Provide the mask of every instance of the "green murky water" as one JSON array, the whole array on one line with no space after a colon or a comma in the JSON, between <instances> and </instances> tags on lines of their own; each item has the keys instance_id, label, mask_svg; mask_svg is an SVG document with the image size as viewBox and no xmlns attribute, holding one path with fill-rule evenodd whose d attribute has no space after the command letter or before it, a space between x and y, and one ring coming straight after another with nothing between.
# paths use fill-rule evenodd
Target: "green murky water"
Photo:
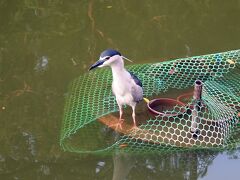
<instances>
[{"instance_id":1,"label":"green murky water","mask_svg":"<svg viewBox=\"0 0 240 180\"><path fill-rule=\"evenodd\" d=\"M70 1L56 0L24 0L20 1L8 0L0 0L0 139L0 180L28 180L37 179L52 180L79 179L83 180L102 179L127 179L131 180L140 179L171 179L239 179L238 169L240 162L240 151L210 152L179 153L162 155L136 156L126 154L122 155L105 156L82 155L63 152L59 146L59 139L64 103L68 84L76 77L87 72L88 67L97 59L100 52L109 47L118 49L136 63L157 62L172 58L176 58L225 51L240 48L240 25L239 21L240 13L240 0L227 1L209 0L196 1L188 0L153 1L147 0L143 1L131 0L107 1L103 0L95 1L74 0Z\"/></svg>"}]
</instances>

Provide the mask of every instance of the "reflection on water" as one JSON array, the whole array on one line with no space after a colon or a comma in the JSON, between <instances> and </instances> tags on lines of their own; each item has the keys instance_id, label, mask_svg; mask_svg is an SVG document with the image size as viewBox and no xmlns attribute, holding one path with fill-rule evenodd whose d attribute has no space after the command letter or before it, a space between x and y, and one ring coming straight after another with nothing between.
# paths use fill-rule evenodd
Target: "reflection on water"
<instances>
[{"instance_id":1,"label":"reflection on water","mask_svg":"<svg viewBox=\"0 0 240 180\"><path fill-rule=\"evenodd\" d=\"M239 38L240 25L235 18L240 16L240 1L238 0L220 2L216 0L191 1L187 0L175 1L167 1L161 0L157 2L149 0L143 2L122 0L116 1L92 0L88 1L38 0L11 1L3 0L0 3L0 125L0 179L113 179L121 178L132 179L179 179L196 179L201 176L208 177L207 167L214 157L219 155L212 153L199 152L195 153L180 153L161 155L153 155L135 156L118 154L113 157L74 154L61 151L59 144L59 138L64 102L67 92L68 84L79 75L87 72L88 66L96 61L98 53L108 47L117 48L136 63L156 62L165 59L218 52L234 49L239 49L240 45ZM234 155L222 154L226 158L236 156ZM231 168L223 164L224 170ZM233 177L238 177L238 173L234 172ZM240 153L237 149L235 153Z\"/></svg>"},{"instance_id":2,"label":"reflection on water","mask_svg":"<svg viewBox=\"0 0 240 180\"><path fill-rule=\"evenodd\" d=\"M118 154L114 156L114 163L113 180L128 179L142 179L143 177L142 171L148 174L144 179L176 179L174 178L180 179L193 180L206 175L209 163L211 164L217 153L209 152L204 152L200 153L194 152L190 152L188 153L179 153L163 155L152 155L140 157L135 156L127 154Z\"/></svg>"},{"instance_id":3,"label":"reflection on water","mask_svg":"<svg viewBox=\"0 0 240 180\"><path fill-rule=\"evenodd\" d=\"M38 59L36 66L34 68L35 71L38 72L42 71L47 70L48 64L48 58L46 56L42 56L42 57Z\"/></svg>"}]
</instances>

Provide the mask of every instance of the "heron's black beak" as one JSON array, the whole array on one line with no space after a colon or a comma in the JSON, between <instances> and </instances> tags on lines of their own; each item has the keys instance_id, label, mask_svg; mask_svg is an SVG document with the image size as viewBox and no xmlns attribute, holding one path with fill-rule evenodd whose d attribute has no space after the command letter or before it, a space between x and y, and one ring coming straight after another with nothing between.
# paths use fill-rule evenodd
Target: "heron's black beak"
<instances>
[{"instance_id":1,"label":"heron's black beak","mask_svg":"<svg viewBox=\"0 0 240 180\"><path fill-rule=\"evenodd\" d=\"M104 60L99 60L89 68L89 71L103 64L104 62Z\"/></svg>"}]
</instances>

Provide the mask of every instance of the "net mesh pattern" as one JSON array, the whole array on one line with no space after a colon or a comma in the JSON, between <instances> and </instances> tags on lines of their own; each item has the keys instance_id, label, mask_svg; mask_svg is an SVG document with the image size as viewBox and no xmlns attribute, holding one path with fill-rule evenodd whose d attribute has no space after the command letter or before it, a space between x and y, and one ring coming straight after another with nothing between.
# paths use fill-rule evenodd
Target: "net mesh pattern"
<instances>
[{"instance_id":1,"label":"net mesh pattern","mask_svg":"<svg viewBox=\"0 0 240 180\"><path fill-rule=\"evenodd\" d=\"M159 97L171 91L173 94L168 94L168 97L177 98L175 94L180 95L177 100L184 102L184 106L176 105L169 109L164 110L165 114L172 114L182 112L178 115L172 116L159 116L149 115L146 105L142 109L142 113L137 114L137 120L142 119L137 129L123 133L119 133L97 120L119 111L111 89L112 77L111 70L107 68L94 71L83 75L73 81L69 87L69 92L66 101L60 139L60 143L63 148L68 151L81 153L88 152L112 152L117 150L131 152L152 152L183 151L191 149L218 149L218 150L235 148L239 147L240 139L240 128L239 124L240 108L240 49L226 52L185 58L156 63L127 66L127 69L137 75L143 84L144 96L150 99L154 97ZM203 81L202 99L197 102L192 97L191 93L181 96L185 90L193 90L194 84L197 79ZM131 115L126 121L131 124ZM192 133L192 129L198 131ZM117 119L119 114L115 113Z\"/></svg>"}]
</instances>

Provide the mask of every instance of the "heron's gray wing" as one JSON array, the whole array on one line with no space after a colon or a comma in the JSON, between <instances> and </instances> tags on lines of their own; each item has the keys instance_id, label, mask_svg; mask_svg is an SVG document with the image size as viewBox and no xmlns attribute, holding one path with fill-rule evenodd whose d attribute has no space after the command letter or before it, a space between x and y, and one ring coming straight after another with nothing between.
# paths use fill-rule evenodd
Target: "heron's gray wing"
<instances>
[{"instance_id":1,"label":"heron's gray wing","mask_svg":"<svg viewBox=\"0 0 240 180\"><path fill-rule=\"evenodd\" d=\"M135 76L132 72L128 71L130 74L135 83L139 86L142 87L142 83L141 82L136 75Z\"/></svg>"},{"instance_id":2,"label":"heron's gray wing","mask_svg":"<svg viewBox=\"0 0 240 180\"><path fill-rule=\"evenodd\" d=\"M140 101L143 99L143 90L141 81L138 79L138 77L131 72L128 71L130 74L135 83L136 84L132 87L131 92L131 93L135 102L139 102Z\"/></svg>"},{"instance_id":3,"label":"heron's gray wing","mask_svg":"<svg viewBox=\"0 0 240 180\"><path fill-rule=\"evenodd\" d=\"M142 87L141 87L137 85L133 86L131 89L131 93L134 100L134 101L138 103L139 102L143 99L143 91Z\"/></svg>"}]
</instances>

